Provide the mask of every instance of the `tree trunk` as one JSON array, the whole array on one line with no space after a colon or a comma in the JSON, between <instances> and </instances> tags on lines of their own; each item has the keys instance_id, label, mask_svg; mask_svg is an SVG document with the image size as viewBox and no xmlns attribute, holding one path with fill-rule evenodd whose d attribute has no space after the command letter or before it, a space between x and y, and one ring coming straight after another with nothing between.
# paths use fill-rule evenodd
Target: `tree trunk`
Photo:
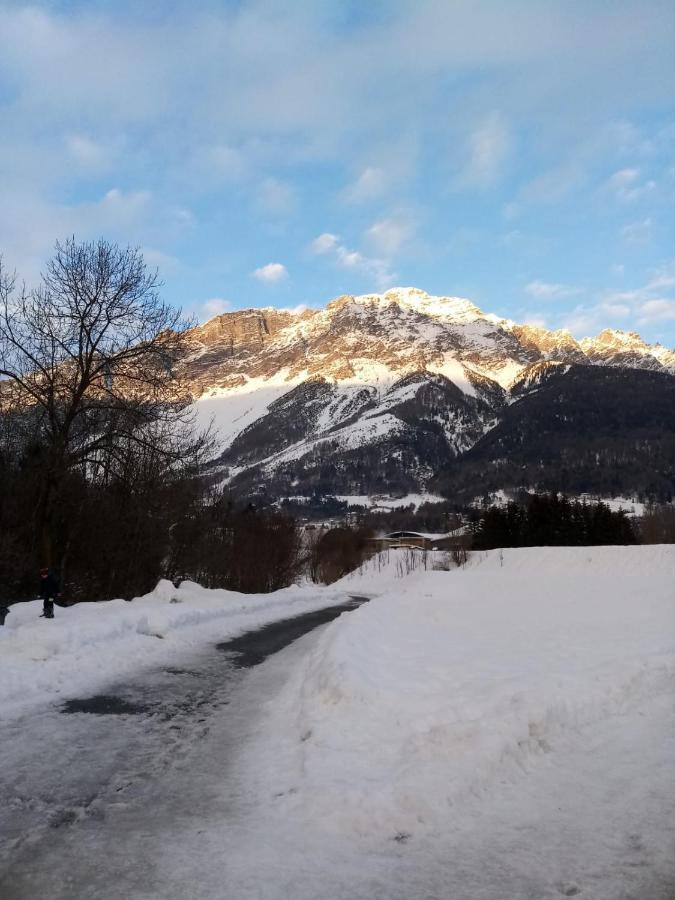
<instances>
[{"instance_id":1,"label":"tree trunk","mask_svg":"<svg viewBox=\"0 0 675 900\"><path fill-rule=\"evenodd\" d=\"M64 466L57 461L53 461L48 467L46 472L41 501L38 507L37 523L40 545L40 567L53 569L56 567L55 536L55 515L58 503L58 497L62 483Z\"/></svg>"}]
</instances>

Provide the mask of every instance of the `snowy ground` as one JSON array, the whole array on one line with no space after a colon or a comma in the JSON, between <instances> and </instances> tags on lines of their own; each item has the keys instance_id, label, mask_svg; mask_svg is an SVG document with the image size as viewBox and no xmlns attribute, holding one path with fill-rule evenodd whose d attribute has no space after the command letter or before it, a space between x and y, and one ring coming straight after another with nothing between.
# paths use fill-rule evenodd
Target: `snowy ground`
<instances>
[{"instance_id":1,"label":"snowy ground","mask_svg":"<svg viewBox=\"0 0 675 900\"><path fill-rule=\"evenodd\" d=\"M144 743L143 728L127 715L101 733L101 753L110 755L110 768L125 737L138 741L142 758L152 759L150 787L124 795L126 770L121 766L122 801L55 831L53 842L40 844L32 886L8 899L45 895L43 879L52 878L52 897L255 898L424 900L581 897L596 900L673 900L675 889L675 547L522 549L477 554L462 571L417 571L402 580L391 552L389 565L376 565L332 588L333 594L368 593L371 602L310 634L241 678L195 719L181 720L183 740L154 767L154 755L167 736ZM5 769L32 737L59 750L59 722L69 719L73 744L87 741L87 716L63 717L47 710L12 724L4 755ZM194 644L182 642L182 663L206 639L205 623L193 627ZM29 803L25 762L21 803ZM223 617L208 627L230 627Z\"/></svg>"},{"instance_id":2,"label":"snowy ground","mask_svg":"<svg viewBox=\"0 0 675 900\"><path fill-rule=\"evenodd\" d=\"M247 747L243 780L257 785L260 806L268 805L263 839L270 876L289 857L294 841L310 849L301 870L318 887L330 871L338 884L347 857L354 867L351 897L550 897L578 893L598 899L675 897L675 577L675 546L623 548L556 548L495 551L477 556L464 571L420 573L325 629L274 701L257 745ZM371 867L379 856L396 857L394 885L380 871L371 888L358 887L358 858L367 858ZM285 889L260 896L300 896L297 873L289 872ZM271 841L276 829L287 834L284 842Z\"/></svg>"},{"instance_id":3,"label":"snowy ground","mask_svg":"<svg viewBox=\"0 0 675 900\"><path fill-rule=\"evenodd\" d=\"M40 618L43 602L37 601L13 605L0 632L0 721L25 713L36 706L81 695L83 690L95 691L111 680L132 675L145 666L159 666L200 650L209 644L277 620L343 602L348 595L340 586L333 588L307 584L278 591L272 594L248 595L222 590L208 590L186 581L177 588L164 580L149 594L129 602L119 600L55 609L55 619L50 621Z\"/></svg>"}]
</instances>

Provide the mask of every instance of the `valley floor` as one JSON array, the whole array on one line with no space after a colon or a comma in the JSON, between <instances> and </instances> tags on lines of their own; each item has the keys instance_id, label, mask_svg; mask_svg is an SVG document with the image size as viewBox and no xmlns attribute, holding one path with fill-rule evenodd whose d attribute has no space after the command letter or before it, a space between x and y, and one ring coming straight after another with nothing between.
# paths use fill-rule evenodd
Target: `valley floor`
<instances>
[{"instance_id":1,"label":"valley floor","mask_svg":"<svg viewBox=\"0 0 675 900\"><path fill-rule=\"evenodd\" d=\"M671 900L675 895L675 666L675 547L509 549L475 556L465 570L419 572L397 579L401 567L379 563L333 588L334 596L363 593L374 599L310 633L247 672L224 672L212 649L192 647L176 664L137 676L130 704L152 689L163 695L165 717L130 708L121 716L64 715L49 704L4 722L2 793L8 792L14 818L3 815L4 841L2 896L14 900L31 897L280 900L378 900L491 900L577 896L599 900ZM91 771L98 766L107 772L104 798L92 787ZM191 678L199 701L181 702ZM67 783L69 803L49 805ZM90 753L95 766L80 765Z\"/></svg>"}]
</instances>

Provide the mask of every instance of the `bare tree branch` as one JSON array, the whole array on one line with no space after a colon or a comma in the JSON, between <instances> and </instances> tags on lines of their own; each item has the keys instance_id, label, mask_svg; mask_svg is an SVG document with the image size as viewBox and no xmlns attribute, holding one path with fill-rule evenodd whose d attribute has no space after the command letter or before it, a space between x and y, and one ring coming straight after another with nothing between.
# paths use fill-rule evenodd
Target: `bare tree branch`
<instances>
[{"instance_id":1,"label":"bare tree branch","mask_svg":"<svg viewBox=\"0 0 675 900\"><path fill-rule=\"evenodd\" d=\"M0 259L0 413L15 409L42 410L43 416L34 416L47 457L40 515L44 532L45 560L49 565L51 513L68 470L86 463L94 479L98 472L121 471L133 461L134 454L147 454L170 475L190 461L198 460L211 441L210 434L195 435L189 391L173 376L173 365L184 351L184 334L191 323L181 319L181 313L162 301L157 273L148 269L138 248L123 248L103 240L79 243L73 238L57 244L37 290L16 292L16 276L5 272Z\"/></svg>"}]
</instances>

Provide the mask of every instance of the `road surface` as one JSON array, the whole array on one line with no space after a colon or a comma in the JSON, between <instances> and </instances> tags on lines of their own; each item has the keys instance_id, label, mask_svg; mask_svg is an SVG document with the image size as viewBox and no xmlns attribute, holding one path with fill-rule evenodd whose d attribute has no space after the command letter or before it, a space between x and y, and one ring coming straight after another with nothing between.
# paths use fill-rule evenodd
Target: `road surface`
<instances>
[{"instance_id":1,"label":"road surface","mask_svg":"<svg viewBox=\"0 0 675 900\"><path fill-rule=\"evenodd\" d=\"M238 704L233 701L243 692L248 670L311 631L359 605L365 598L355 598L352 602L287 619L217 644L185 666L146 671L136 681L111 685L105 693L74 699L3 726L0 777L0 895L3 900L74 900L104 897L164 897L156 854L164 846L162 831L184 821L191 834L212 810L212 792L208 785L227 776L229 751L240 739L244 721L255 715L250 699Z\"/></svg>"}]
</instances>

